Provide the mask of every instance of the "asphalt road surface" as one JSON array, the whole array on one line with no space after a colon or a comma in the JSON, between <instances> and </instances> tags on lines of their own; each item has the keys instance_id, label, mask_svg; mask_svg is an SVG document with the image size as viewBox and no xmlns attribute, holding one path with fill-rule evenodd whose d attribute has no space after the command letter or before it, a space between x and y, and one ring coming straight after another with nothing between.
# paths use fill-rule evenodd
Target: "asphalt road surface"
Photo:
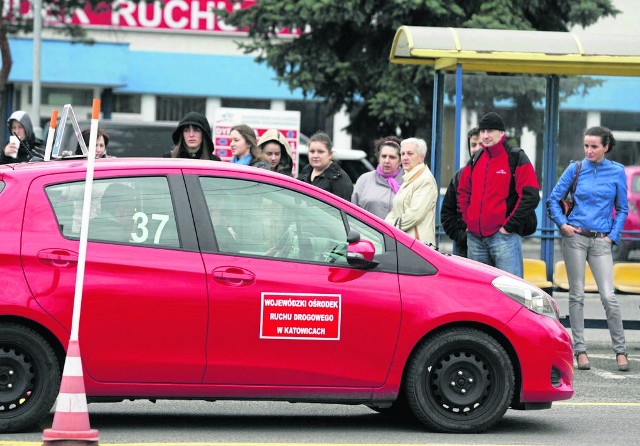
<instances>
[{"instance_id":1,"label":"asphalt road surface","mask_svg":"<svg viewBox=\"0 0 640 446\"><path fill-rule=\"evenodd\" d=\"M100 431L100 445L155 444L186 446L196 444L200 446L228 443L331 444L366 445L371 444L472 445L564 445L572 444L584 446L619 445L636 445L640 442L640 346L637 342L629 351L632 370L626 373L617 371L613 354L609 347L597 347L590 351L592 370L575 372L575 397L568 401L554 404L550 410L524 412L509 410L502 421L488 433L463 435L430 433L414 422L391 420L362 406L350 406L272 402L241 402L159 401L155 404L147 401L89 405L91 427ZM36 428L32 432L1 435L0 446L33 446L42 444L42 431ZM42 427L50 427L51 418Z\"/></svg>"}]
</instances>

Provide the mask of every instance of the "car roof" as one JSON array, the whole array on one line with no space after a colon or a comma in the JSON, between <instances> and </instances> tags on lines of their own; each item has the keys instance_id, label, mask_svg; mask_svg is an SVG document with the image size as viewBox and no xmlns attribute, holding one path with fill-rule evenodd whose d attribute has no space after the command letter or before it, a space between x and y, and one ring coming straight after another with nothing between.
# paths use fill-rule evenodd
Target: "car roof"
<instances>
[{"instance_id":1,"label":"car roof","mask_svg":"<svg viewBox=\"0 0 640 446\"><path fill-rule=\"evenodd\" d=\"M95 172L117 169L142 171L147 169L151 170L174 169L205 169L209 171L234 171L256 173L281 179L284 175L264 169L224 162L194 159L147 157L124 157L122 158L105 158L95 160L94 168ZM33 176L38 176L44 173L49 174L84 171L87 169L87 160L83 157L71 157L47 161L10 164L5 166L16 172L33 172Z\"/></svg>"}]
</instances>

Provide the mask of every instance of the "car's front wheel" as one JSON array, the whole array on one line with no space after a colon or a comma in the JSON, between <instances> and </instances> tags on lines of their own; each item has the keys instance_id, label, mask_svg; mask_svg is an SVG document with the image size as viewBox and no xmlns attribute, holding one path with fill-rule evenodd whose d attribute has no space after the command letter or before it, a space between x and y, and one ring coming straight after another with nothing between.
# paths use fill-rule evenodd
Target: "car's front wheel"
<instances>
[{"instance_id":1,"label":"car's front wheel","mask_svg":"<svg viewBox=\"0 0 640 446\"><path fill-rule=\"evenodd\" d=\"M508 408L514 394L515 380L513 367L508 355L502 346L491 336L479 330L467 328L454 328L442 332L425 340L419 345L409 361L406 376L407 399L414 414L426 427L435 431L465 433L480 432L490 428L501 419Z\"/></svg>"},{"instance_id":2,"label":"car's front wheel","mask_svg":"<svg viewBox=\"0 0 640 446\"><path fill-rule=\"evenodd\" d=\"M20 431L37 423L47 415L57 396L61 378L60 365L52 348L41 335L31 329L13 323L2 323L0 327L0 433L7 432Z\"/></svg>"}]
</instances>

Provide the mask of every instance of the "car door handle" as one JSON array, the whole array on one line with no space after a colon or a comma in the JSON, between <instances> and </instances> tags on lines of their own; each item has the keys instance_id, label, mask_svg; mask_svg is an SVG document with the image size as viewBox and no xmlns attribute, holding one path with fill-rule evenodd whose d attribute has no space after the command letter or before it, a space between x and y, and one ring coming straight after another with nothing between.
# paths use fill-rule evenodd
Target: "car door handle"
<instances>
[{"instance_id":1,"label":"car door handle","mask_svg":"<svg viewBox=\"0 0 640 446\"><path fill-rule=\"evenodd\" d=\"M52 265L58 267L62 267L75 266L78 261L78 254L72 251L61 249L45 249L47 250L40 251L37 256L40 261L44 263Z\"/></svg>"},{"instance_id":2,"label":"car door handle","mask_svg":"<svg viewBox=\"0 0 640 446\"><path fill-rule=\"evenodd\" d=\"M255 275L249 271L235 267L223 267L215 269L212 273L213 277L218 281L220 281L226 284L237 286L245 286L255 282Z\"/></svg>"}]
</instances>

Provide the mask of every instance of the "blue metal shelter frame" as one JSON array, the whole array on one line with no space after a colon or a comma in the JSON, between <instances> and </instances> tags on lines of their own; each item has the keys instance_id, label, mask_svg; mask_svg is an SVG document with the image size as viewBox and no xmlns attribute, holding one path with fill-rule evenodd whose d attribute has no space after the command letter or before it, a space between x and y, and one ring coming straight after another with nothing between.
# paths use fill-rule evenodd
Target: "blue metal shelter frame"
<instances>
[{"instance_id":1,"label":"blue metal shelter frame","mask_svg":"<svg viewBox=\"0 0 640 446\"><path fill-rule=\"evenodd\" d=\"M589 34L581 37L569 32L524 31L401 26L396 32L389 57L392 63L433 66L435 70L433 101L431 155L431 167L437 184L441 184L443 118L445 73L454 71L456 76L455 115L456 167L460 164L462 92L462 70L474 72L545 75L546 79L546 99L544 115L542 199L545 203L555 184L557 151L559 128L559 75L572 75L640 76L640 46L627 36ZM553 277L555 225L544 211L540 228L541 238L541 258L547 263L547 279ZM435 218L439 221L439 207Z\"/></svg>"}]
</instances>

